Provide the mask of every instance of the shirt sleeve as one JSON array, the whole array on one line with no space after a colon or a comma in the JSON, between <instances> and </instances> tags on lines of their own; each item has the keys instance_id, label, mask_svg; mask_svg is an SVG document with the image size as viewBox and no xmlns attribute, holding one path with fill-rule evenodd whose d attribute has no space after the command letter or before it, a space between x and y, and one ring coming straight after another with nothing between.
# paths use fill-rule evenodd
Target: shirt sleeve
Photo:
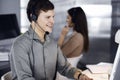
<instances>
[{"instance_id":1,"label":"shirt sleeve","mask_svg":"<svg viewBox=\"0 0 120 80\"><path fill-rule=\"evenodd\" d=\"M12 47L10 55L10 61L12 73L13 79L16 80L16 79L19 80L35 80L33 76L32 75L32 71L30 65L29 56L26 49L25 50L25 46L21 43L22 44L18 43L14 43L14 45Z\"/></svg>"},{"instance_id":2,"label":"shirt sleeve","mask_svg":"<svg viewBox=\"0 0 120 80\"><path fill-rule=\"evenodd\" d=\"M59 46L58 48L58 55L57 66L58 64L57 68L58 72L62 75L72 79L74 79L74 75L77 69L71 66L71 65L67 60L67 59L63 54Z\"/></svg>"}]
</instances>

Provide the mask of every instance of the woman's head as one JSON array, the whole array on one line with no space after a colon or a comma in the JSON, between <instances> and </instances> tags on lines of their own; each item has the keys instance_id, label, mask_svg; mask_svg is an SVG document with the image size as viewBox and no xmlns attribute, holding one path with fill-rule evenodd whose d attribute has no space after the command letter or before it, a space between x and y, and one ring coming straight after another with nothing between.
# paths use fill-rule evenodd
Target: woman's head
<instances>
[{"instance_id":1,"label":"woman's head","mask_svg":"<svg viewBox=\"0 0 120 80\"><path fill-rule=\"evenodd\" d=\"M68 13L69 17L71 17L71 24L75 25L74 26L73 29L79 33L81 33L83 35L84 39L84 51L87 51L88 49L89 42L88 37L88 30L87 21L85 13L81 7L74 7L70 9L69 8Z\"/></svg>"}]
</instances>

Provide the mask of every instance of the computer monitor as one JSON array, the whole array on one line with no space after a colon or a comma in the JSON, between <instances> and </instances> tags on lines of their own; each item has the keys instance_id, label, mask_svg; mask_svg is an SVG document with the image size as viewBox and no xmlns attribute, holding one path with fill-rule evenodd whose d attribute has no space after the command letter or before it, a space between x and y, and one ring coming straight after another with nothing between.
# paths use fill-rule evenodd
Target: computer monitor
<instances>
[{"instance_id":1,"label":"computer monitor","mask_svg":"<svg viewBox=\"0 0 120 80\"><path fill-rule=\"evenodd\" d=\"M120 80L120 30L118 30L115 36L115 42L118 43L118 47L115 58L113 65L112 71L110 75L110 80Z\"/></svg>"},{"instance_id":2,"label":"computer monitor","mask_svg":"<svg viewBox=\"0 0 120 80\"><path fill-rule=\"evenodd\" d=\"M20 29L18 25L16 14L0 14L0 40L12 38L18 37L16 36L20 35Z\"/></svg>"}]
</instances>

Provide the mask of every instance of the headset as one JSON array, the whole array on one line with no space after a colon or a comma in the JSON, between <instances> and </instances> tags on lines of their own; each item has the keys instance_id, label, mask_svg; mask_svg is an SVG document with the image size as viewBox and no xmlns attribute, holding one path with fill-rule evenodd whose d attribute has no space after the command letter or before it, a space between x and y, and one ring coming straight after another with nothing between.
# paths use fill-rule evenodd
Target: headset
<instances>
[{"instance_id":1,"label":"headset","mask_svg":"<svg viewBox=\"0 0 120 80\"><path fill-rule=\"evenodd\" d=\"M32 5L31 16L30 17L32 21L34 21L45 33L45 37L47 33L48 35L49 33L49 32L44 30L38 23L37 20L38 17L35 12L36 6L39 1L40 0L36 0L33 6ZM49 0L44 0L46 2ZM41 6L42 7L44 4ZM43 1L43 3L44 3L44 2Z\"/></svg>"},{"instance_id":2,"label":"headset","mask_svg":"<svg viewBox=\"0 0 120 80\"><path fill-rule=\"evenodd\" d=\"M38 27L42 29L41 30L45 32L44 39L46 39L46 35L50 33L49 32L44 30L38 23L37 21L37 17L38 19L37 14L36 16L34 9L35 11L35 6L33 6L32 13L31 12L32 16L31 14L31 20L35 22L35 24L37 24ZM32 38L31 47L33 59L33 67L31 64L32 68L31 68L33 73L33 78L35 76L34 73L35 74L34 70L35 66L35 58L33 48L33 40ZM45 56L43 52L44 65L45 68ZM33 33L33 37L34 37L35 31ZM45 70L45 77L46 75L46 68ZM35 28L33 29L35 30ZM37 4L37 3L36 2L36 4ZM35 26L35 27L36 27L37 26Z\"/></svg>"},{"instance_id":3,"label":"headset","mask_svg":"<svg viewBox=\"0 0 120 80\"><path fill-rule=\"evenodd\" d=\"M34 14L32 14L31 20L34 21L42 30L43 31L45 32L45 36L48 34L49 34L49 32L44 30L38 23L37 21L36 23L37 19L37 16ZM44 38L45 38L46 37L44 37Z\"/></svg>"},{"instance_id":4,"label":"headset","mask_svg":"<svg viewBox=\"0 0 120 80\"><path fill-rule=\"evenodd\" d=\"M37 18L37 16L33 13L32 12L31 20L35 22L36 22Z\"/></svg>"}]
</instances>

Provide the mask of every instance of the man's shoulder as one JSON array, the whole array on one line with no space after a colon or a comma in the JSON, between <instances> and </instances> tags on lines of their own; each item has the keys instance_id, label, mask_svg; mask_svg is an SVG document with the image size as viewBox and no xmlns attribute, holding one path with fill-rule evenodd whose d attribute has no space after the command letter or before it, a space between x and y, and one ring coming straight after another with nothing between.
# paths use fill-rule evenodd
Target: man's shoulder
<instances>
[{"instance_id":1,"label":"man's shoulder","mask_svg":"<svg viewBox=\"0 0 120 80\"><path fill-rule=\"evenodd\" d=\"M14 45L24 45L27 44L25 45L30 44L31 40L30 39L26 34L25 32L24 34L22 34L15 39L14 41Z\"/></svg>"}]
</instances>

